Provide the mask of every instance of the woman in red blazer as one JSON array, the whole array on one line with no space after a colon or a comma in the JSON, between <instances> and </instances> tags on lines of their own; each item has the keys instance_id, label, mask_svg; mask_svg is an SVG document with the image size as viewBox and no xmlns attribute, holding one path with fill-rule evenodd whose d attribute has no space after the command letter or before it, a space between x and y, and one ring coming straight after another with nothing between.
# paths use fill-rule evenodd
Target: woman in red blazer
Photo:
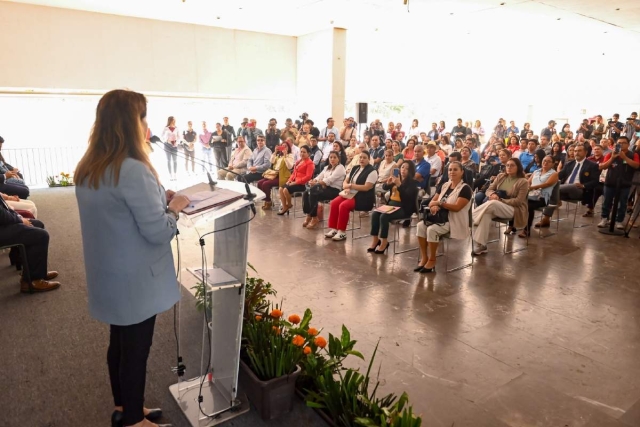
<instances>
[{"instance_id":1,"label":"woman in red blazer","mask_svg":"<svg viewBox=\"0 0 640 427\"><path fill-rule=\"evenodd\" d=\"M313 162L310 158L310 150L307 145L303 145L299 147L300 149L300 160L295 164L293 172L284 186L279 189L279 194L281 202L281 210L277 213L280 215L289 214L289 209L293 207L291 198L293 193L298 192L303 193L306 189L306 184L312 179L315 166Z\"/></svg>"}]
</instances>

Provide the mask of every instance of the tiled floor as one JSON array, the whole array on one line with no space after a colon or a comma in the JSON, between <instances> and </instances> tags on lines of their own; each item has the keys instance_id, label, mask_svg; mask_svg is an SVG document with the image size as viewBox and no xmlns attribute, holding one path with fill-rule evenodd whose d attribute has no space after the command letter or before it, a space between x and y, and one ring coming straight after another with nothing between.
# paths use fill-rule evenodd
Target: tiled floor
<instances>
[{"instance_id":1,"label":"tiled floor","mask_svg":"<svg viewBox=\"0 0 640 427\"><path fill-rule=\"evenodd\" d=\"M362 351L369 356L380 339L378 362L382 364L380 379L384 391L409 392L412 402L425 419L425 426L583 426L640 426L639 404L640 394L639 330L640 280L637 272L640 244L636 230L630 239L601 235L594 226L574 230L570 221L561 221L559 235L543 239L532 236L526 251L503 256L500 243L490 245L489 253L475 260L474 267L447 274L441 257L435 274L413 274L417 251L394 256L367 254L369 239L341 242L326 241L320 231L301 228L302 220L260 210L251 225L250 260L262 276L275 284L286 311L302 312L308 307L314 311L314 323L336 334L345 323ZM468 258L468 242L452 242L449 249L449 267L465 263ZM416 245L415 229L402 230L402 243ZM367 234L369 221L365 217L360 234Z\"/></svg>"}]
</instances>

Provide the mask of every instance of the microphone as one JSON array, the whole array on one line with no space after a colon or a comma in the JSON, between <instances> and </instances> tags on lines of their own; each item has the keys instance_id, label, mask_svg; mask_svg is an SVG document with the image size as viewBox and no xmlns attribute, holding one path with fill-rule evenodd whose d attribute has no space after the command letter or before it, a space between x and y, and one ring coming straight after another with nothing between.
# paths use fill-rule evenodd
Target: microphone
<instances>
[{"instance_id":1,"label":"microphone","mask_svg":"<svg viewBox=\"0 0 640 427\"><path fill-rule=\"evenodd\" d=\"M246 194L242 199L252 202L250 206L252 211L255 216L256 210L255 205L253 202L257 195L251 192L249 184L244 176L232 170L222 167L217 166L217 169L230 173L240 178L243 183L244 181ZM213 180L207 168L207 164L201 161L194 156L194 159L199 161L193 161L201 166L205 167L206 173L208 178L208 182L210 186L212 191L214 191L217 184L217 182ZM167 151L163 144L161 140L158 136L155 135L150 138L150 141L158 145L162 145L162 148ZM176 156L184 160L189 159L178 152Z\"/></svg>"}]
</instances>

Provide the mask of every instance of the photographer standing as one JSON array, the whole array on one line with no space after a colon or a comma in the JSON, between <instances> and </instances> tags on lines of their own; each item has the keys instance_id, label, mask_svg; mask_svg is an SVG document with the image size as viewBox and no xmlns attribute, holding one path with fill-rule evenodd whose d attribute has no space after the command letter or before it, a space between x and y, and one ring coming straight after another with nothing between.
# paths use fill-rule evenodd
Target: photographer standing
<instances>
[{"instance_id":1,"label":"photographer standing","mask_svg":"<svg viewBox=\"0 0 640 427\"><path fill-rule=\"evenodd\" d=\"M276 146L280 143L280 138L281 132L277 128L277 119L273 118L269 120L268 128L266 132L266 145L270 151L274 151Z\"/></svg>"},{"instance_id":2,"label":"photographer standing","mask_svg":"<svg viewBox=\"0 0 640 427\"><path fill-rule=\"evenodd\" d=\"M340 129L340 133L339 137L341 142L344 147L348 147L351 139L354 135L357 139L357 128L353 117L349 117L348 119L344 120L344 126Z\"/></svg>"},{"instance_id":3,"label":"photographer standing","mask_svg":"<svg viewBox=\"0 0 640 427\"><path fill-rule=\"evenodd\" d=\"M620 229L624 229L623 221L626 213L626 208L634 173L640 166L640 155L629 150L629 138L625 136L619 136L614 151L606 155L599 169L607 169L607 172L604 185L604 199L601 212L601 220L598 224L598 228L606 228L609 224L608 217L613 204L617 183L620 179L620 189L618 209L616 218L612 218L616 223L616 228Z\"/></svg>"},{"instance_id":4,"label":"photographer standing","mask_svg":"<svg viewBox=\"0 0 640 427\"><path fill-rule=\"evenodd\" d=\"M263 131L257 127L257 122L255 119L251 119L248 124L244 130L243 135L245 138L248 147L253 151L256 147L256 140L258 135L264 135Z\"/></svg>"},{"instance_id":5,"label":"photographer standing","mask_svg":"<svg viewBox=\"0 0 640 427\"><path fill-rule=\"evenodd\" d=\"M285 122L285 126L286 127L281 130L280 139L281 141L285 141L286 139L290 139L293 141L295 141L298 135L298 131L297 127L293 125L292 119L288 118L287 118Z\"/></svg>"},{"instance_id":6,"label":"photographer standing","mask_svg":"<svg viewBox=\"0 0 640 427\"><path fill-rule=\"evenodd\" d=\"M232 146L237 137L236 134L235 129L229 124L229 120L228 117L223 117L223 124L222 129L226 131L229 135L230 139L229 143L227 146L227 158L230 159L231 157Z\"/></svg>"},{"instance_id":7,"label":"photographer standing","mask_svg":"<svg viewBox=\"0 0 640 427\"><path fill-rule=\"evenodd\" d=\"M624 126L619 120L619 114L614 114L612 119L608 121L608 127L607 131L609 134L609 138L613 139L614 144L620 136Z\"/></svg>"}]
</instances>

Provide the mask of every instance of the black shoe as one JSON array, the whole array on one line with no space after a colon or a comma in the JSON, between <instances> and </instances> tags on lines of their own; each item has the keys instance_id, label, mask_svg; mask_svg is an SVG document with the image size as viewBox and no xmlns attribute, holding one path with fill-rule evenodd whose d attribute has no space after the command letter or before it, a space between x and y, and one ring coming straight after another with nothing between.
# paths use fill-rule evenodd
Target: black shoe
<instances>
[{"instance_id":1,"label":"black shoe","mask_svg":"<svg viewBox=\"0 0 640 427\"><path fill-rule=\"evenodd\" d=\"M403 220L402 227L405 228L409 228L411 224L411 220L405 220L404 222Z\"/></svg>"},{"instance_id":2,"label":"black shoe","mask_svg":"<svg viewBox=\"0 0 640 427\"><path fill-rule=\"evenodd\" d=\"M419 272L424 268L423 264L421 267L420 265L413 269L414 272Z\"/></svg>"},{"instance_id":3,"label":"black shoe","mask_svg":"<svg viewBox=\"0 0 640 427\"><path fill-rule=\"evenodd\" d=\"M435 272L435 265L431 268L422 267L421 270L418 271L421 273L430 273Z\"/></svg>"},{"instance_id":4,"label":"black shoe","mask_svg":"<svg viewBox=\"0 0 640 427\"><path fill-rule=\"evenodd\" d=\"M370 253L375 252L378 247L379 247L381 243L380 239L377 244L376 243L375 247L371 248L372 247L368 248L367 247L367 252Z\"/></svg>"},{"instance_id":5,"label":"black shoe","mask_svg":"<svg viewBox=\"0 0 640 427\"><path fill-rule=\"evenodd\" d=\"M111 420L112 427L123 427L123 413L120 411L114 411L112 414L112 422ZM156 420L162 417L162 411L159 407L155 409L151 409L148 415L144 416L147 420L152 421ZM159 427L169 427L172 425L166 424L162 424L164 425L159 425Z\"/></svg>"},{"instance_id":6,"label":"black shoe","mask_svg":"<svg viewBox=\"0 0 640 427\"><path fill-rule=\"evenodd\" d=\"M384 249L380 250L376 249L374 251L375 254L384 254L388 249L390 245L388 242L387 245Z\"/></svg>"}]
</instances>

